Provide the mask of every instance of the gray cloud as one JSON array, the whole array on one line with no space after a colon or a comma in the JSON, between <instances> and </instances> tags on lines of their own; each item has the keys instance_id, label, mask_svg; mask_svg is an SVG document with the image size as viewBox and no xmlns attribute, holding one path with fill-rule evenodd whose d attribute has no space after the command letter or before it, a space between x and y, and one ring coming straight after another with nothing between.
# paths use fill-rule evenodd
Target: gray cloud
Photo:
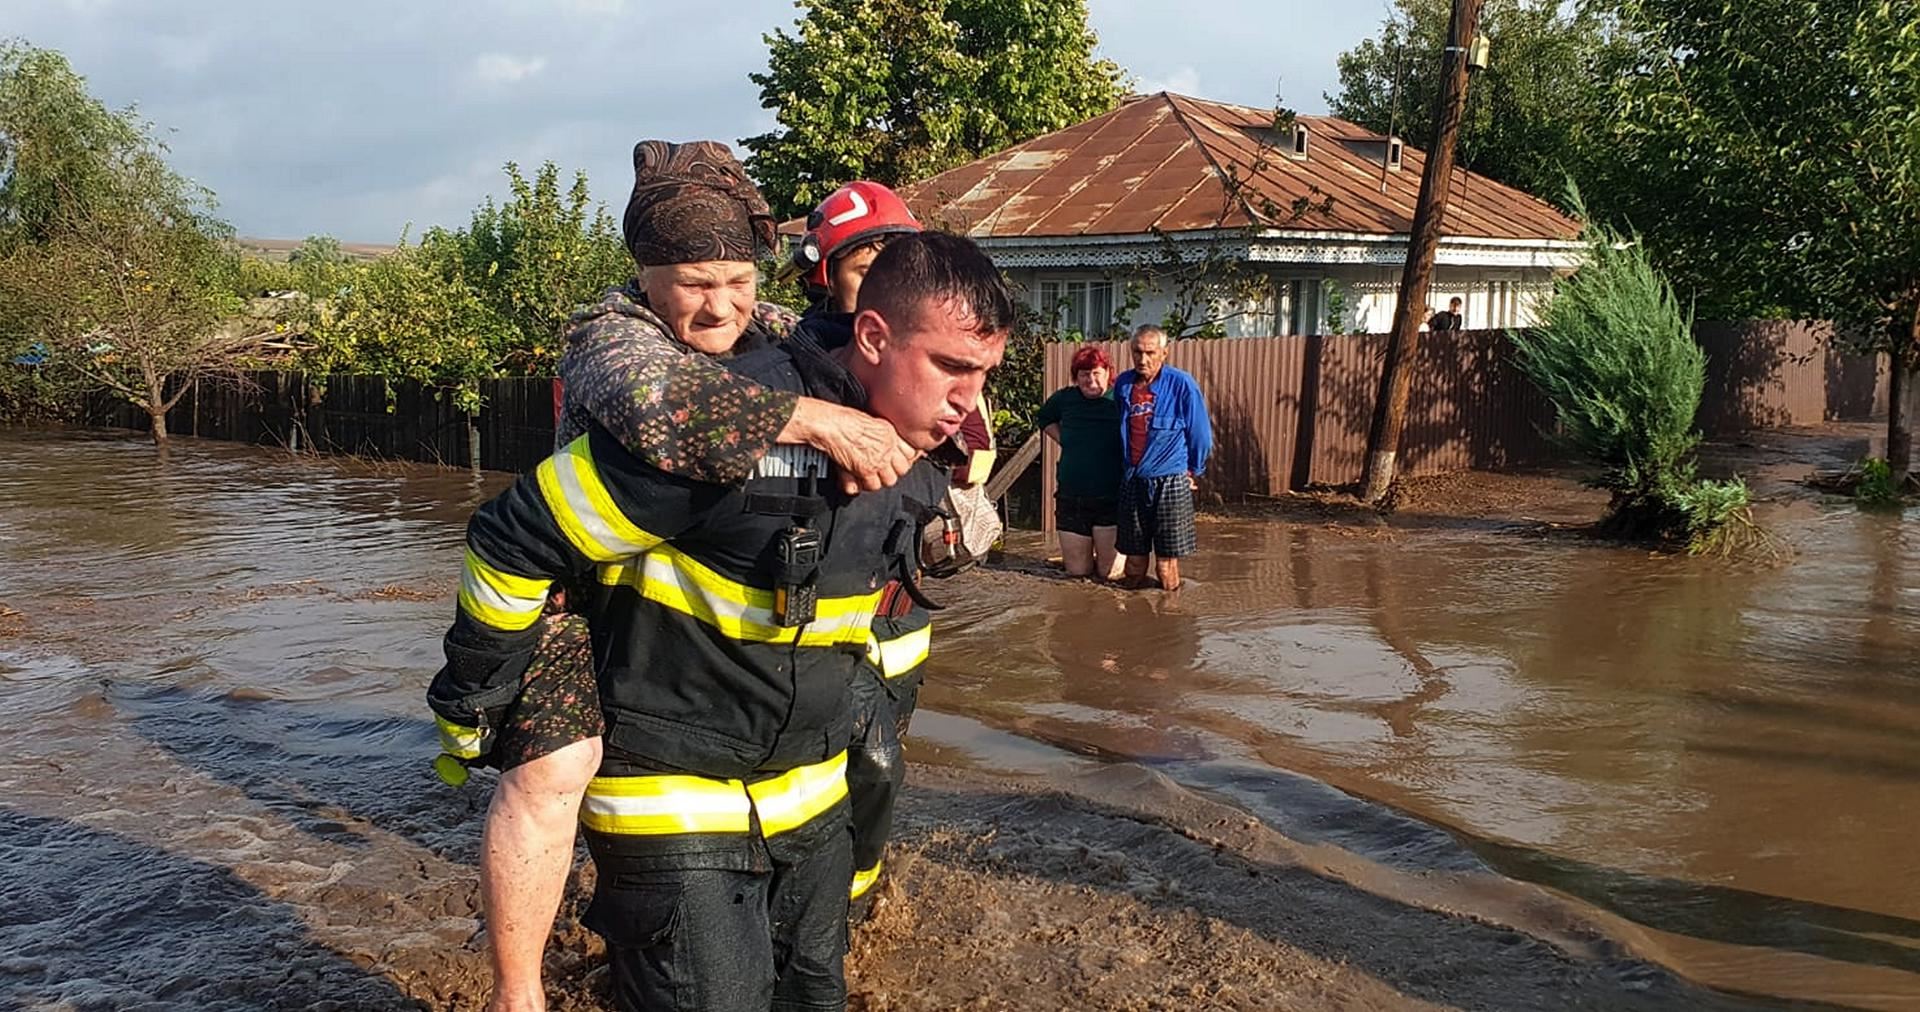
<instances>
[{"instance_id":1,"label":"gray cloud","mask_svg":"<svg viewBox=\"0 0 1920 1012\"><path fill-rule=\"evenodd\" d=\"M244 0L206 0L189 4L102 0L0 0L4 31L65 53L99 98L114 106L133 105L160 127L176 168L217 192L225 215L244 234L284 238L326 232L350 241L392 241L404 226L459 225L482 198L503 190L501 166L511 159L530 169L545 160L588 172L597 197L616 208L625 200L631 144L642 137L739 139L771 128L747 74L765 68L763 33L792 22L796 10L786 0L757 0L731 5L631 0L334 0L325 4L266 5ZM1321 111L1320 92L1333 89L1335 55L1375 29L1384 9L1362 4L1329 12L1322 3L1237 0L1175 4L1158 0L1092 0L1092 20L1106 54L1144 83L1196 88L1204 97L1254 104L1271 102L1279 79L1286 102L1304 111Z\"/></svg>"}]
</instances>

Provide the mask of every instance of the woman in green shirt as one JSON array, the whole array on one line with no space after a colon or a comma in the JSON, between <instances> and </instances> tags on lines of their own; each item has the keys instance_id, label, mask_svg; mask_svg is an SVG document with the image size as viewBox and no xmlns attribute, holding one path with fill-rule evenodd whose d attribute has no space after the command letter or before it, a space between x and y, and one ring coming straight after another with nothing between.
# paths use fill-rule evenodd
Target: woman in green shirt
<instances>
[{"instance_id":1,"label":"woman in green shirt","mask_svg":"<svg viewBox=\"0 0 1920 1012\"><path fill-rule=\"evenodd\" d=\"M1122 409L1112 394L1112 364L1104 349L1093 344L1077 350L1071 364L1074 385L1053 393L1040 409L1036 421L1046 435L1061 446L1056 473L1056 526L1068 575L1093 577L1097 580L1117 578L1119 561L1115 548L1119 486L1124 470L1121 440Z\"/></svg>"}]
</instances>

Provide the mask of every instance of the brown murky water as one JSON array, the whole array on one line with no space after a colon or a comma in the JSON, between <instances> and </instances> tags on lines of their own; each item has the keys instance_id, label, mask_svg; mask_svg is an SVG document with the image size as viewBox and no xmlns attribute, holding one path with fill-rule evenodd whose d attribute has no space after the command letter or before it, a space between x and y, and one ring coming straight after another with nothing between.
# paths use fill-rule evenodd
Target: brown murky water
<instances>
[{"instance_id":1,"label":"brown murky water","mask_svg":"<svg viewBox=\"0 0 1920 1012\"><path fill-rule=\"evenodd\" d=\"M944 616L914 748L922 760L1049 774L1125 759L1242 806L1287 835L1432 877L1495 873L1542 884L1591 906L1632 949L1726 990L1841 1006L1920 1009L1920 660L1920 538L1894 519L1800 505L1773 517L1800 555L1776 569L1683 562L1465 524L1396 532L1280 522L1206 521L1188 589L1168 600L1015 572L966 582ZM244 447L185 443L164 463L136 439L0 431L0 741L0 1007L33 1009L401 1007L407 1003L372 967L398 941L364 906L394 905L393 894L355 893L364 871L426 883L470 879L473 816L432 791L419 692L437 662L465 514L505 477L286 459ZM477 925L464 897L423 887L391 913L413 941L469 942Z\"/></svg>"}]
</instances>

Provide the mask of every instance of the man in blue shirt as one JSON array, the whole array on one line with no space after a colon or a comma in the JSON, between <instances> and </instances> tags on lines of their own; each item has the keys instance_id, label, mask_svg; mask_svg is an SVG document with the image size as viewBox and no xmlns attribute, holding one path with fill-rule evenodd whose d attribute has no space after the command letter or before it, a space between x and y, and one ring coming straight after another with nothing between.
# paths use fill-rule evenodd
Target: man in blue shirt
<instances>
[{"instance_id":1,"label":"man in blue shirt","mask_svg":"<svg viewBox=\"0 0 1920 1012\"><path fill-rule=\"evenodd\" d=\"M1203 473L1212 448L1212 430L1203 396L1192 375L1166 364L1169 338L1163 329L1147 324L1136 329L1130 345L1134 368L1121 375L1115 386L1115 396L1124 413L1121 436L1126 467L1119 498L1118 550L1128 557L1122 586L1134 590L1145 586L1148 553L1157 556L1157 573L1162 588L1171 591L1180 587L1179 560L1196 549L1193 497L1197 476Z\"/></svg>"}]
</instances>

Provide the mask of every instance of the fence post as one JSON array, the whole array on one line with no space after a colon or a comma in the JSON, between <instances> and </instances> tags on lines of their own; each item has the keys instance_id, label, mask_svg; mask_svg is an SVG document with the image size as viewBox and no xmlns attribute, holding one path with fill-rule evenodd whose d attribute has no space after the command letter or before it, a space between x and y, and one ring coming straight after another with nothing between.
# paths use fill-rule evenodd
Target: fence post
<instances>
[{"instance_id":1,"label":"fence post","mask_svg":"<svg viewBox=\"0 0 1920 1012\"><path fill-rule=\"evenodd\" d=\"M469 446L469 462L471 470L477 474L481 469L481 437L477 423L478 413L467 413L467 430Z\"/></svg>"}]
</instances>

